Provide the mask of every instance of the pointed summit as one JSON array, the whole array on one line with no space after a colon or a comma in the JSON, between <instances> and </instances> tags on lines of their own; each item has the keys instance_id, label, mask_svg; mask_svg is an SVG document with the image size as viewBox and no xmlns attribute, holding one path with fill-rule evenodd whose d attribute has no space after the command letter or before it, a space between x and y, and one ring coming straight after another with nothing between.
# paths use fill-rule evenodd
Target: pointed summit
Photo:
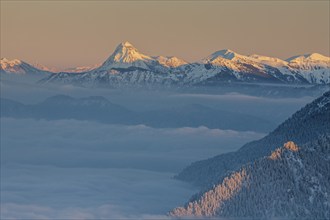
<instances>
[{"instance_id":1,"label":"pointed summit","mask_svg":"<svg viewBox=\"0 0 330 220\"><path fill-rule=\"evenodd\" d=\"M137 51L137 50L132 44L127 41L125 42L123 42L119 44L116 48L114 53L123 51L124 50L132 50Z\"/></svg>"},{"instance_id":2,"label":"pointed summit","mask_svg":"<svg viewBox=\"0 0 330 220\"><path fill-rule=\"evenodd\" d=\"M126 41L124 42L123 42L119 45L122 45L124 47L133 47L133 46L130 42Z\"/></svg>"},{"instance_id":3,"label":"pointed summit","mask_svg":"<svg viewBox=\"0 0 330 220\"><path fill-rule=\"evenodd\" d=\"M127 68L133 66L147 69L148 67L145 62L149 62L152 58L139 52L132 44L126 41L127 42L120 43L116 48L113 54L103 63L102 68L108 68L106 69L115 68Z\"/></svg>"}]
</instances>

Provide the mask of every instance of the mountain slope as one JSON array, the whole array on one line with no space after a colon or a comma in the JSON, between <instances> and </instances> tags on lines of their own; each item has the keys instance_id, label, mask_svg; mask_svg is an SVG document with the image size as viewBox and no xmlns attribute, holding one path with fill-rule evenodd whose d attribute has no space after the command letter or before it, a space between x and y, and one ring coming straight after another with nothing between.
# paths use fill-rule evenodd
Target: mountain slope
<instances>
[{"instance_id":1,"label":"mountain slope","mask_svg":"<svg viewBox=\"0 0 330 220\"><path fill-rule=\"evenodd\" d=\"M213 217L246 218L291 218L314 219L328 219L330 216L330 184L329 180L330 176L330 136L323 136L316 141L300 146L295 145L293 142L288 142L282 147L276 149L266 157L259 159L252 163L245 165L238 170L230 174L211 189L204 193L198 198L191 201L183 207L175 208L169 215L179 217Z\"/></svg>"},{"instance_id":2,"label":"mountain slope","mask_svg":"<svg viewBox=\"0 0 330 220\"><path fill-rule=\"evenodd\" d=\"M238 151L220 155L209 159L193 163L176 176L176 178L185 181L191 182L204 188L211 186L224 178L224 176L233 171L239 169L242 165L264 156L268 155L277 147L288 141L293 141L299 145L315 139L321 135L330 134L330 90L320 97L297 112L262 139L248 143L238 150Z\"/></svg>"}]
</instances>

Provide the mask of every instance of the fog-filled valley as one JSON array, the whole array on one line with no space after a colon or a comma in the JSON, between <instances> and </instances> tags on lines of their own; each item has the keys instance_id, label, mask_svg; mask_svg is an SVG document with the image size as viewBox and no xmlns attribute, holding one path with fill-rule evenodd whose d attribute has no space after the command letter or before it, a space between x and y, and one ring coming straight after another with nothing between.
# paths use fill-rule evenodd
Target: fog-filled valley
<instances>
[{"instance_id":1,"label":"fog-filled valley","mask_svg":"<svg viewBox=\"0 0 330 220\"><path fill-rule=\"evenodd\" d=\"M236 150L249 141L260 139L300 108L322 94L328 87L263 85L225 85L219 88L206 87L181 89L124 89L86 88L71 86L57 86L4 81L1 84L1 218L121 218L167 218L166 213L184 203L201 188L189 183L172 178L193 162Z\"/></svg>"}]
</instances>

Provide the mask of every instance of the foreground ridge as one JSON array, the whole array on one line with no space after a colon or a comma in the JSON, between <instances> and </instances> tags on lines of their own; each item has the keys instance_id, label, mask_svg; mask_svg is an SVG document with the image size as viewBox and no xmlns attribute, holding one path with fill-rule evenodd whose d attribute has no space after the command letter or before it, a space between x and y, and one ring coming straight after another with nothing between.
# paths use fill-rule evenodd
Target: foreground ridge
<instances>
[{"instance_id":1,"label":"foreground ridge","mask_svg":"<svg viewBox=\"0 0 330 220\"><path fill-rule=\"evenodd\" d=\"M194 195L186 205L175 209L168 214L175 216L200 216L268 218L276 217L281 218L329 218L329 202L330 185L328 180L330 171L329 161L330 155L330 90L298 111L264 138L246 144L236 152L227 153L208 159L195 162L186 168L175 178L192 183L201 187L200 193ZM284 147L276 148L284 143Z\"/></svg>"},{"instance_id":2,"label":"foreground ridge","mask_svg":"<svg viewBox=\"0 0 330 220\"><path fill-rule=\"evenodd\" d=\"M179 207L173 210L169 214L170 216L181 217L226 217L287 218L313 218L328 219L330 216L330 206L329 202L330 196L330 184L328 181L330 174L329 158L330 152L330 136L323 136L316 141L305 144L300 147L292 142L285 143L283 147L275 149L270 155L243 166L240 170L234 172L226 177L222 181L197 199L189 202L183 207Z\"/></svg>"}]
</instances>

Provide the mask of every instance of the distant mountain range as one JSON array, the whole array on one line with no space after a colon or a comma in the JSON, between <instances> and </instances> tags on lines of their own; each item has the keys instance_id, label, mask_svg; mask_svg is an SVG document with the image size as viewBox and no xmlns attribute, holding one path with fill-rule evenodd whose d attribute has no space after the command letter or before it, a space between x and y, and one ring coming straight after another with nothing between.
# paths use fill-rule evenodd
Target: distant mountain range
<instances>
[{"instance_id":1,"label":"distant mountain range","mask_svg":"<svg viewBox=\"0 0 330 220\"><path fill-rule=\"evenodd\" d=\"M214 129L226 129L244 131L250 131L267 132L276 125L266 120L254 116L215 109L206 106L195 104L186 105L170 108L166 108L141 112L136 112L112 103L103 97L97 96L76 99L69 96L61 95L57 95L49 98L42 102L32 105L26 105L12 100L1 98L1 117L27 118L44 119L49 120L70 119L94 121L111 124L136 125L143 124L151 127L158 128L198 127L203 126Z\"/></svg>"},{"instance_id":2,"label":"distant mountain range","mask_svg":"<svg viewBox=\"0 0 330 220\"><path fill-rule=\"evenodd\" d=\"M201 192L192 197L190 201L182 207L176 208L170 212L170 216L183 217L206 217L253 218L279 218L330 219L330 186L329 181L330 173L330 91L329 91L297 112L268 135L261 139L246 144L237 151L220 155L206 160L195 162L186 168L175 178L193 183L201 187Z\"/></svg>"},{"instance_id":3,"label":"distant mountain range","mask_svg":"<svg viewBox=\"0 0 330 220\"><path fill-rule=\"evenodd\" d=\"M177 57L153 56L149 56L139 52L130 42L125 42L118 45L114 52L103 64L90 67L74 68L66 72L53 73L49 75L49 71L41 70L37 68L18 60L10 61L6 59L1 59L1 73L35 74L39 73L43 75L41 82L46 83L55 83L74 84L82 86L99 86L112 87L135 86L150 86L154 85L173 86L214 85L223 83L240 82L244 82L298 84L330 84L330 58L317 53L295 56L285 60L277 58L255 55L241 55L230 50L221 50L214 53L198 62L189 63Z\"/></svg>"}]
</instances>

